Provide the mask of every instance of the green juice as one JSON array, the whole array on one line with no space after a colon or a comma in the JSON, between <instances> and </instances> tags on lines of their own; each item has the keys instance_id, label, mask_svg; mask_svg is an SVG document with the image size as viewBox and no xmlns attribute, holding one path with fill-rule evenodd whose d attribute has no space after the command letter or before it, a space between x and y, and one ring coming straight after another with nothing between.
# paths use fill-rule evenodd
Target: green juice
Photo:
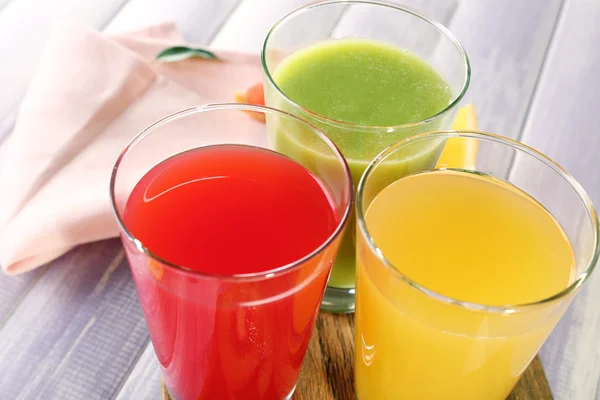
<instances>
[{"instance_id":1,"label":"green juice","mask_svg":"<svg viewBox=\"0 0 600 400\"><path fill-rule=\"evenodd\" d=\"M266 104L295 114L316 126L331 138L347 159L355 187L369 162L385 148L402 139L418 133L439 129L444 120L438 117L431 122L405 126L431 118L447 108L453 97L450 87L430 65L413 53L379 42L361 39L337 39L310 45L291 54L280 63L272 74L273 79L281 91L296 104L289 102L269 84L265 85ZM313 170L323 171L331 161L324 156L318 144L300 131L293 131L275 121L267 121L275 148ZM345 233L328 285L340 288L354 288L355 276L354 224L352 220ZM441 146L436 146L400 159L392 160L382 167L390 170L386 182L429 164L434 165Z\"/></svg>"}]
</instances>

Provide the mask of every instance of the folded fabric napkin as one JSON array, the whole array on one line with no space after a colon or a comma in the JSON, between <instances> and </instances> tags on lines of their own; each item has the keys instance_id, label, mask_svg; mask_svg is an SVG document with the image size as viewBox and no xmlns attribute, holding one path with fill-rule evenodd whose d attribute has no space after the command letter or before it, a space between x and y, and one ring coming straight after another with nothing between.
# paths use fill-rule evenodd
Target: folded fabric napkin
<instances>
[{"instance_id":1,"label":"folded fabric napkin","mask_svg":"<svg viewBox=\"0 0 600 400\"><path fill-rule=\"evenodd\" d=\"M192 58L174 63L165 63L155 60L156 55L166 48L183 44L173 24L163 24L128 34L107 36L69 22L61 22L54 27L36 73L21 107L15 128L9 139L0 171L0 265L7 274L16 274L33 269L61 255L77 245L118 235L118 229L111 212L108 187L112 168L118 156L130 140L149 124L173 112L196 105L214 102L232 102L234 92L262 80L259 56L215 51L219 60Z\"/></svg>"}]
</instances>

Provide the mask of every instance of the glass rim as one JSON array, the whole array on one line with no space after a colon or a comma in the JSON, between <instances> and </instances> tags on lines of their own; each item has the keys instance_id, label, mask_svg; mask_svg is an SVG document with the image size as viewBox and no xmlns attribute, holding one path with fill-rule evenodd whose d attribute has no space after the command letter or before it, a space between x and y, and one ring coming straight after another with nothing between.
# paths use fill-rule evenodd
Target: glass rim
<instances>
[{"instance_id":1,"label":"glass rim","mask_svg":"<svg viewBox=\"0 0 600 400\"><path fill-rule=\"evenodd\" d=\"M468 310L477 311L483 311L500 314L510 314L525 311L536 306L550 303L562 299L577 290L589 277L595 268L600 255L600 247L598 239L600 235L598 217L591 200L581 185L570 174L554 161L540 152L520 142L495 134L474 130L445 130L419 134L400 141L382 151L367 167L358 184L356 197L357 223L370 251L374 253L377 258L391 273L395 278L400 280L429 297L444 303L455 305ZM577 275L574 281L564 289L545 298L537 301L519 304L494 306L459 300L432 290L406 276L390 262L376 245L366 226L363 209L363 194L366 183L372 171L387 157L399 149L411 144L437 138L441 139L458 138L472 138L502 144L521 151L533 157L542 162L565 180L576 193L585 207L594 229L594 249L590 260L584 271Z\"/></svg>"},{"instance_id":2,"label":"glass rim","mask_svg":"<svg viewBox=\"0 0 600 400\"><path fill-rule=\"evenodd\" d=\"M465 95L470 84L471 72L470 62L467 53L462 45L449 29L438 21L410 8L396 4L390 3L384 1L360 0L327 0L302 6L288 13L274 24L266 35L261 52L261 62L263 71L268 81L282 97L287 103L312 117L332 125L336 125L348 129L375 130L388 129L406 129L416 127L436 121L447 115L451 110L455 108ZM416 122L397 125L365 125L346 122L327 117L312 111L302 106L287 96L275 82L267 65L266 56L267 47L272 34L283 24L288 20L296 16L312 9L330 5L334 4L364 4L391 8L411 15L418 18L431 25L449 39L462 56L464 61L465 75L461 90L445 108L434 115Z\"/></svg>"},{"instance_id":3,"label":"glass rim","mask_svg":"<svg viewBox=\"0 0 600 400\"><path fill-rule=\"evenodd\" d=\"M322 132L311 124L291 114L270 107L241 103L211 103L192 107L175 112L163 117L146 127L131 140L119 155L112 169L109 189L111 208L113 215L116 220L120 230L128 240L144 255L178 272L204 278L224 280L243 281L262 279L270 279L295 269L315 257L328 247L335 239L339 237L347 224L353 208L354 193L350 170L346 160L337 146ZM333 150L345 173L348 184L348 202L342 216L332 234L327 238L315 249L301 258L284 265L266 271L240 274L222 274L201 272L171 262L155 254L130 232L122 219L117 207L115 186L120 165L125 158L137 145L158 128L173 121L193 115L214 111L232 111L259 112L265 114L272 114L289 118L307 126Z\"/></svg>"}]
</instances>

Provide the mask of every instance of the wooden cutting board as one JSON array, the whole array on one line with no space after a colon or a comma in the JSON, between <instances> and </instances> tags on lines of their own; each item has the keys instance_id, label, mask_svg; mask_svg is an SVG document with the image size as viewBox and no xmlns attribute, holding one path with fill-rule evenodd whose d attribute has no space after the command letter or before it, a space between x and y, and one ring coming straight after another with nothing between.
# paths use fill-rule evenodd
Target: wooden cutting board
<instances>
[{"instance_id":1,"label":"wooden cutting board","mask_svg":"<svg viewBox=\"0 0 600 400\"><path fill-rule=\"evenodd\" d=\"M293 399L298 400L355 400L353 385L353 360L354 356L353 345L353 315L337 315L326 313L320 313L316 323L316 328L307 353ZM517 384L507 400L549 400L553 399L542 365L537 355ZM162 400L171 400L163 385Z\"/></svg>"}]
</instances>

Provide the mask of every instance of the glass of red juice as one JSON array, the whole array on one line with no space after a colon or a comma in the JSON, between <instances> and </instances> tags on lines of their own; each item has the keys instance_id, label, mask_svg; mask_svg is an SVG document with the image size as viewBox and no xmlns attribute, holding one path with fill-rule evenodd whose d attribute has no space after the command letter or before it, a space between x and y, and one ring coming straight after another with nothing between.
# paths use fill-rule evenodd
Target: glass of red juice
<instances>
[{"instance_id":1,"label":"glass of red juice","mask_svg":"<svg viewBox=\"0 0 600 400\"><path fill-rule=\"evenodd\" d=\"M237 104L213 104L192 108L167 116L144 130L125 148L115 165L110 184L111 201L154 349L169 393L176 400L228 399L275 400L291 398L307 348L327 282L351 208L353 190L348 165L334 144L316 128L290 114L265 107ZM316 143L321 157L285 156L274 150L281 139Z\"/></svg>"}]
</instances>

